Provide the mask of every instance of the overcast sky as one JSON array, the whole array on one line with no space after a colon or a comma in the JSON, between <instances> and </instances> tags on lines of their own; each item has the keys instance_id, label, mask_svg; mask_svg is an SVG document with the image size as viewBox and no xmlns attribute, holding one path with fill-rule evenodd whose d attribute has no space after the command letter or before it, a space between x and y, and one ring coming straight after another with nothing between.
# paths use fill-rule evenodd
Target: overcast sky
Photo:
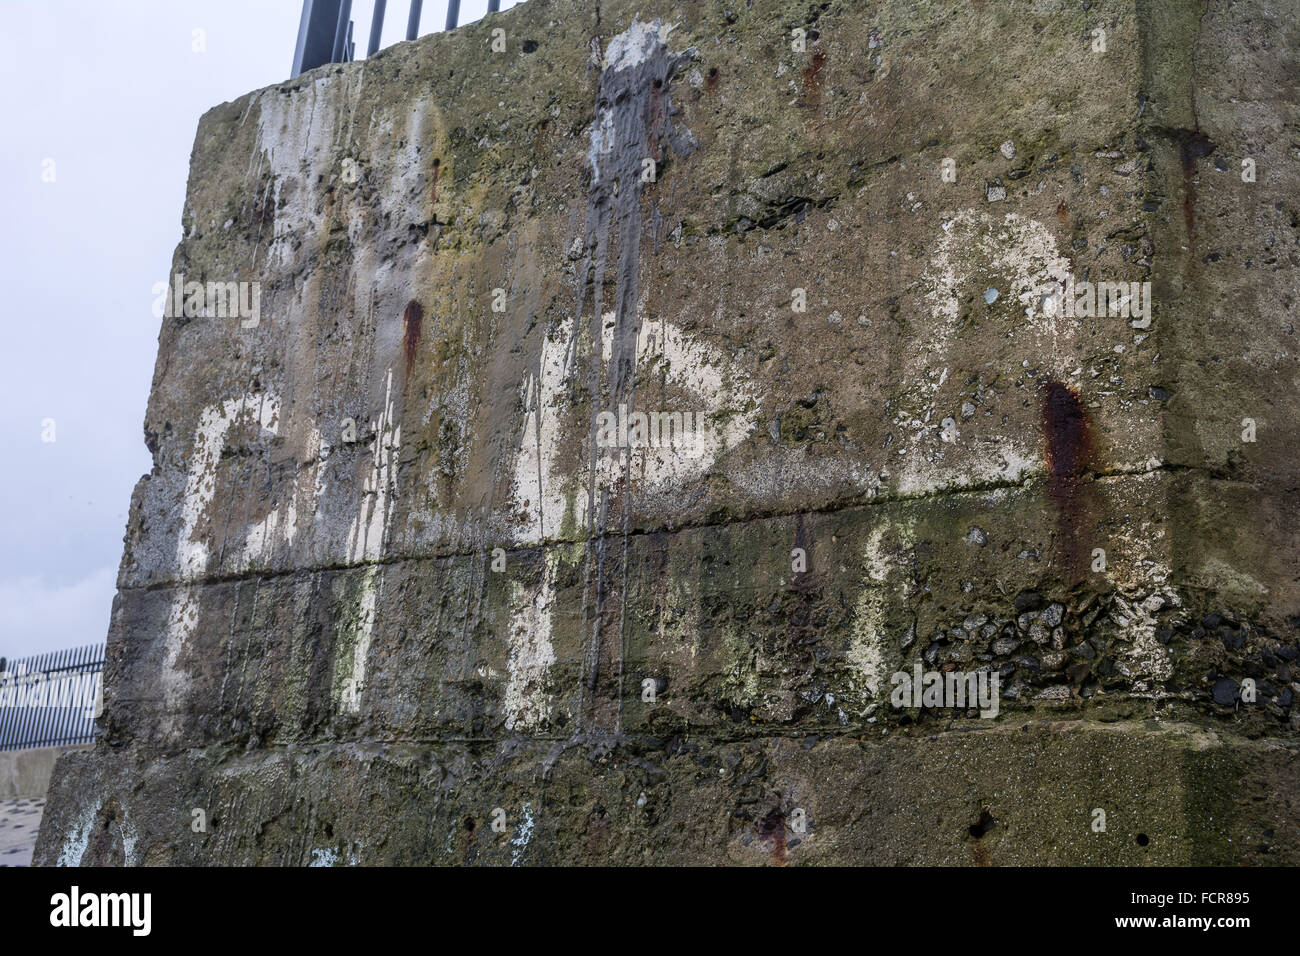
<instances>
[{"instance_id":1,"label":"overcast sky","mask_svg":"<svg viewBox=\"0 0 1300 956\"><path fill-rule=\"evenodd\" d=\"M0 550L0 657L14 657L102 641L106 634L132 487L152 466L141 433L161 321L151 314L153 284L166 280L179 232L189 159L198 119L210 107L289 78L302 0L4 0L0 10L0 101L7 128L0 140L0 276L3 280L3 382L0 386L0 500L9 510ZM389 2L382 47L403 39L409 3ZM369 33L372 0L353 0L354 35L360 56ZM445 23L446 0L426 0L420 33L433 32ZM462 0L460 21L471 22L483 16L488 0Z\"/></svg>"}]
</instances>

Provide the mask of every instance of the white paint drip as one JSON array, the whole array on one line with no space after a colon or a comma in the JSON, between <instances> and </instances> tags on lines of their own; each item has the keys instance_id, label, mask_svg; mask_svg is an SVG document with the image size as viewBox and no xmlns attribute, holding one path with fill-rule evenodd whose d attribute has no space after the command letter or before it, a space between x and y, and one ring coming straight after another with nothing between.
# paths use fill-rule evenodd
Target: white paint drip
<instances>
[{"instance_id":1,"label":"white paint drip","mask_svg":"<svg viewBox=\"0 0 1300 956\"><path fill-rule=\"evenodd\" d=\"M552 614L559 555L553 548L545 555L545 568L538 586L534 590L512 580L510 607L508 677L504 699L505 725L508 730L535 729L543 724L549 716L552 696L547 692L548 673L556 658L551 640Z\"/></svg>"},{"instance_id":2,"label":"white paint drip","mask_svg":"<svg viewBox=\"0 0 1300 956\"><path fill-rule=\"evenodd\" d=\"M710 344L691 341L674 325L665 321L641 323L637 344L637 364L640 369L657 360L666 366L665 380L699 397L703 406L699 413L710 427L697 428L675 439L671 445L635 449L632 457L632 476L651 488L669 486L694 478L708 469L723 453L739 444L756 426L740 411L751 402L757 402L757 393L746 383L739 384L729 394L725 391L721 369L722 354ZM598 480L602 486L612 487L622 479L626 467L623 454L619 453L598 458ZM606 364L611 360L615 313L606 313L602 327L602 351Z\"/></svg>"},{"instance_id":3,"label":"white paint drip","mask_svg":"<svg viewBox=\"0 0 1300 956\"><path fill-rule=\"evenodd\" d=\"M903 459L896 486L903 494L922 494L986 483L1015 483L1043 470L1035 440L1001 435L972 447L955 427L943 428L943 420L952 418L957 410L938 407L938 397L953 364L962 301L972 286L985 286L988 273L1010 283L1005 292L1023 308L1023 318L1009 335L1006 351L1033 361L1036 366L1065 381L1074 375L1073 347L1079 322L1042 309L1043 289L1055 283L1064 283L1070 272L1069 260L1060 253L1053 232L1037 220L1012 213L999 217L977 210L964 210L944 224L923 277L933 318L901 380L916 383L900 403L894 422L904 439L894 457ZM942 463L954 451L953 445L961 446L960 472Z\"/></svg>"},{"instance_id":4,"label":"white paint drip","mask_svg":"<svg viewBox=\"0 0 1300 956\"><path fill-rule=\"evenodd\" d=\"M572 482L555 474L555 464L559 448L561 403L569 374L565 366L573 334L573 321L567 318L560 323L557 338L546 337L542 344L540 389L530 373L521 390L525 409L521 446L514 465L513 494L517 511L526 515L523 525L516 530L516 542L539 543L559 534L566 507L566 490ZM530 397L537 395L536 404L530 404Z\"/></svg>"},{"instance_id":5,"label":"white paint drip","mask_svg":"<svg viewBox=\"0 0 1300 956\"><path fill-rule=\"evenodd\" d=\"M231 428L245 416L254 415L259 427L273 434L278 430L280 403L278 396L268 393L250 393L203 408L199 416L181 507L181 527L176 546L176 562L181 582L195 581L208 570L211 535L201 535L196 541L195 533L211 505L215 492L218 466ZM180 667L180 660L197 628L199 608L196 589L182 582L172 597L164 632L164 651L159 677L163 697L162 732L172 739L180 734L179 711L189 685L189 675Z\"/></svg>"},{"instance_id":6,"label":"white paint drip","mask_svg":"<svg viewBox=\"0 0 1300 956\"><path fill-rule=\"evenodd\" d=\"M268 259L276 265L285 267L314 246L303 242L325 228L326 206L318 202L317 177L331 178L338 158L337 138L346 130L345 112L354 108L363 76L329 75L315 79L310 87L287 93L273 87L258 95L258 141L273 180L273 195L262 199L272 212Z\"/></svg>"},{"instance_id":7,"label":"white paint drip","mask_svg":"<svg viewBox=\"0 0 1300 956\"><path fill-rule=\"evenodd\" d=\"M387 371L384 403L378 421L372 424L375 436L372 446L371 468L363 483L361 501L348 533L348 558L350 562L376 562L383 556L392 516L392 506L396 493L397 468L402 426L394 424L393 373L390 367ZM366 671L382 580L381 565L371 564L363 572L356 619L351 628L339 628L340 649L350 643L352 656L346 677L336 684L336 701L340 709L352 713L359 713L366 680Z\"/></svg>"},{"instance_id":8,"label":"white paint drip","mask_svg":"<svg viewBox=\"0 0 1300 956\"><path fill-rule=\"evenodd\" d=\"M381 566L372 564L366 567L361 582L357 616L350 629L340 628L340 647L350 644L352 654L350 671L342 683L336 700L340 709L354 714L359 713L366 679L368 657L375 623L377 603L381 584Z\"/></svg>"},{"instance_id":9,"label":"white paint drip","mask_svg":"<svg viewBox=\"0 0 1300 956\"><path fill-rule=\"evenodd\" d=\"M244 544L241 550L239 567L242 572L257 564L266 562L269 554L281 543L290 548L298 535L299 495L305 496L302 512L309 520L314 517L316 505L322 492L323 472L321 457L321 434L314 426L309 435L304 457L312 464L295 474L294 482L286 500L271 511L261 520L250 525L246 531Z\"/></svg>"},{"instance_id":10,"label":"white paint drip","mask_svg":"<svg viewBox=\"0 0 1300 956\"><path fill-rule=\"evenodd\" d=\"M592 172L591 186L600 184L600 173L602 165L602 157L612 152L616 144L616 137L612 110L608 108L601 108L592 129L587 157L588 164Z\"/></svg>"},{"instance_id":11,"label":"white paint drip","mask_svg":"<svg viewBox=\"0 0 1300 956\"><path fill-rule=\"evenodd\" d=\"M707 471L722 455L742 442L756 426L744 411L758 400L757 391L747 382L727 386L723 379L723 353L707 343L696 342L668 321L644 322L638 331L637 364L663 362L665 382L699 398L698 414L711 426L684 433L670 445L636 449L631 456L631 477L649 491L663 490L689 480ZM560 444L560 423L573 370L565 367L573 337L573 321L566 319L559 325L558 336L543 340L539 394L536 404L528 403L535 387L531 374L521 387L525 406L522 443L514 465L513 495L516 511L525 516L516 530L516 543L539 543L557 536L570 498L569 491L586 483L587 472L569 476L559 475L556 465ZM597 458L596 488L612 487L620 483L628 466L622 451ZM602 332L602 358L610 361L614 313L605 314ZM589 525L584 499L577 522L582 529Z\"/></svg>"},{"instance_id":12,"label":"white paint drip","mask_svg":"<svg viewBox=\"0 0 1300 956\"><path fill-rule=\"evenodd\" d=\"M124 866L132 867L137 865L138 832L129 819L129 811L123 807L123 821L121 827L121 834L123 849Z\"/></svg>"},{"instance_id":13,"label":"white paint drip","mask_svg":"<svg viewBox=\"0 0 1300 956\"><path fill-rule=\"evenodd\" d=\"M511 866L517 865L524 851L530 842L534 825L532 809L530 802L524 802L522 809L523 820L518 834L511 842L515 848L512 854Z\"/></svg>"},{"instance_id":14,"label":"white paint drip","mask_svg":"<svg viewBox=\"0 0 1300 956\"><path fill-rule=\"evenodd\" d=\"M91 831L103 802L97 802L94 806L85 808L77 819L76 823L69 831L64 840L56 865L60 867L79 867L88 848Z\"/></svg>"},{"instance_id":15,"label":"white paint drip","mask_svg":"<svg viewBox=\"0 0 1300 956\"><path fill-rule=\"evenodd\" d=\"M394 404L392 398L392 368L387 369L385 401L378 422L373 424L375 435L373 445L371 469L363 483L361 504L349 530L348 541L348 560L352 562L377 560L382 554L391 516L391 502L395 492L398 455L401 437L401 425L394 425Z\"/></svg>"},{"instance_id":16,"label":"white paint drip","mask_svg":"<svg viewBox=\"0 0 1300 956\"><path fill-rule=\"evenodd\" d=\"M272 394L251 393L205 407L199 416L181 509L181 529L177 546L177 564L181 580L193 580L205 573L210 557L210 537L194 538L194 534L215 493L216 468L224 449L227 435L234 424L247 413L256 412L260 426L274 434L278 427L280 404L278 396Z\"/></svg>"},{"instance_id":17,"label":"white paint drip","mask_svg":"<svg viewBox=\"0 0 1300 956\"><path fill-rule=\"evenodd\" d=\"M199 607L194 587L183 585L176 589L170 604L164 635L164 654L159 677L159 682L163 698L163 712L161 716L161 729L165 737L174 738L180 734L179 712L188 689L190 680L188 672L181 668L180 659L197 627Z\"/></svg>"},{"instance_id":18,"label":"white paint drip","mask_svg":"<svg viewBox=\"0 0 1300 956\"><path fill-rule=\"evenodd\" d=\"M1012 286L1008 291L1023 306L1028 329L1055 342L1063 334L1073 335L1073 324L1042 310L1040 298L1045 287L1053 283L1064 284L1070 273L1070 261L1060 253L1053 232L1036 220L1010 212L1001 218L969 208L945 224L924 277L930 286L927 297L933 304L937 321L924 346L931 352L945 353L959 316L961 288L977 279L958 263L977 259L989 269L1010 277Z\"/></svg>"},{"instance_id":19,"label":"white paint drip","mask_svg":"<svg viewBox=\"0 0 1300 956\"><path fill-rule=\"evenodd\" d=\"M883 516L869 534L861 555L867 572L855 606L850 644L847 655L847 662L853 674L854 683L868 690L873 701L864 708L863 713L871 711L880 700L880 689L886 678L886 658L888 643L886 628L887 613L890 607L906 599L909 586L905 581L891 589L889 583L892 560L887 544L896 542L902 547L909 547L913 538L909 529L893 527Z\"/></svg>"},{"instance_id":20,"label":"white paint drip","mask_svg":"<svg viewBox=\"0 0 1300 956\"><path fill-rule=\"evenodd\" d=\"M616 70L630 69L649 59L663 42L666 32L662 30L658 19L652 23L644 23L635 19L628 29L612 38L607 47L603 69Z\"/></svg>"}]
</instances>

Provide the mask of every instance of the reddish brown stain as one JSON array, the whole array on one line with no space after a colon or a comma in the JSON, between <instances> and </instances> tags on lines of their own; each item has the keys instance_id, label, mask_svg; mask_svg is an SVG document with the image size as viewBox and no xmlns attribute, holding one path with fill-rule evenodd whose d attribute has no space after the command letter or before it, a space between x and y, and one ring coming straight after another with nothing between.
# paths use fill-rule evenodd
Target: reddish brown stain
<instances>
[{"instance_id":1,"label":"reddish brown stain","mask_svg":"<svg viewBox=\"0 0 1300 956\"><path fill-rule=\"evenodd\" d=\"M1066 227L1068 220L1068 208L1064 200L1063 200L1058 203L1056 211L1058 219L1062 227Z\"/></svg>"},{"instance_id":2,"label":"reddish brown stain","mask_svg":"<svg viewBox=\"0 0 1300 956\"><path fill-rule=\"evenodd\" d=\"M992 865L990 850L983 838L997 825L988 808L984 808L981 812L978 821L968 828L969 835L973 838L972 850L975 866L988 866Z\"/></svg>"},{"instance_id":3,"label":"reddish brown stain","mask_svg":"<svg viewBox=\"0 0 1300 956\"><path fill-rule=\"evenodd\" d=\"M534 152L535 156L542 156L546 154L547 150L547 144L550 134L549 120L543 119L538 125L534 143Z\"/></svg>"},{"instance_id":4,"label":"reddish brown stain","mask_svg":"<svg viewBox=\"0 0 1300 956\"><path fill-rule=\"evenodd\" d=\"M825 63L826 55L824 51L819 50L813 53L810 64L803 71L805 95L809 101L815 101L820 97L821 81L820 73Z\"/></svg>"},{"instance_id":5,"label":"reddish brown stain","mask_svg":"<svg viewBox=\"0 0 1300 956\"><path fill-rule=\"evenodd\" d=\"M1084 544L1082 533L1087 510L1083 477L1090 468L1092 456L1090 426L1086 409L1077 394L1063 383L1052 381L1047 383L1042 412L1042 425L1046 446L1046 461L1049 473L1047 490L1057 509L1060 557L1073 583L1081 570Z\"/></svg>"},{"instance_id":6,"label":"reddish brown stain","mask_svg":"<svg viewBox=\"0 0 1300 956\"><path fill-rule=\"evenodd\" d=\"M465 864L473 863L477 856L478 852L476 825L472 818L467 817L464 821L464 825L466 832L466 837L464 845L463 860Z\"/></svg>"},{"instance_id":7,"label":"reddish brown stain","mask_svg":"<svg viewBox=\"0 0 1300 956\"><path fill-rule=\"evenodd\" d=\"M403 340L406 363L405 373L408 377L417 356L421 337L422 322L424 315L422 306L415 300L410 300L406 306L403 315Z\"/></svg>"},{"instance_id":8,"label":"reddish brown stain","mask_svg":"<svg viewBox=\"0 0 1300 956\"><path fill-rule=\"evenodd\" d=\"M1083 473L1090 452L1086 412L1077 394L1061 382L1052 381L1047 384L1043 413L1044 430L1047 441L1048 464L1053 480L1070 482Z\"/></svg>"},{"instance_id":9,"label":"reddish brown stain","mask_svg":"<svg viewBox=\"0 0 1300 956\"><path fill-rule=\"evenodd\" d=\"M756 827L757 833L761 840L772 842L772 858L777 865L784 866L786 861L786 837L785 816L779 808L771 811L764 817L758 821Z\"/></svg>"},{"instance_id":10,"label":"reddish brown stain","mask_svg":"<svg viewBox=\"0 0 1300 956\"><path fill-rule=\"evenodd\" d=\"M716 91L719 81L719 70L715 67L709 70L706 78L705 85L706 90L710 92Z\"/></svg>"}]
</instances>

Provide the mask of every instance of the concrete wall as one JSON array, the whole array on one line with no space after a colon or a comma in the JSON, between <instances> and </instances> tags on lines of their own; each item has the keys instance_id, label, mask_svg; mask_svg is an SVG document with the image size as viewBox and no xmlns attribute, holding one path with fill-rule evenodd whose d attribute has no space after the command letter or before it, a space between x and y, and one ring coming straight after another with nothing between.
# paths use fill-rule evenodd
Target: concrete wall
<instances>
[{"instance_id":1,"label":"concrete wall","mask_svg":"<svg viewBox=\"0 0 1300 956\"><path fill-rule=\"evenodd\" d=\"M90 749L89 744L68 747L54 747L36 748L14 751L0 751L0 800L45 798L57 759L61 755Z\"/></svg>"},{"instance_id":2,"label":"concrete wall","mask_svg":"<svg viewBox=\"0 0 1300 956\"><path fill-rule=\"evenodd\" d=\"M1162 0L639 4L532 0L502 15L242 97L200 121L174 272L200 282L259 282L257 314L165 317L145 432L156 466L137 486L111 621L101 749L60 762L36 857L44 863L1294 862L1297 614L1294 298L1297 257L1297 3ZM998 675L999 714L894 706L894 674L920 668ZM702 414L712 427L668 448L604 449L599 415L623 409ZM1043 290L1087 282L1151 283L1147 316L1054 315Z\"/></svg>"}]
</instances>

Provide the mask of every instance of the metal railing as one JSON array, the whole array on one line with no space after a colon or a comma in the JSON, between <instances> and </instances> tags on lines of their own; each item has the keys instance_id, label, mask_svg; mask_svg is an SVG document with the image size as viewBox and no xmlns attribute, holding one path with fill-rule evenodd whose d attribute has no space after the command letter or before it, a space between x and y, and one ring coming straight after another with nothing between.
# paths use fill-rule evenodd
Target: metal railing
<instances>
[{"instance_id":1,"label":"metal railing","mask_svg":"<svg viewBox=\"0 0 1300 956\"><path fill-rule=\"evenodd\" d=\"M50 746L63 746L92 742L95 734L95 719L102 706L102 674L105 662L105 644L95 644L8 661L0 656L0 751Z\"/></svg>"},{"instance_id":2,"label":"metal railing","mask_svg":"<svg viewBox=\"0 0 1300 956\"><path fill-rule=\"evenodd\" d=\"M351 18L352 0L303 0L303 8L292 68L292 76L296 77L306 71L328 63L352 62L355 54L354 24ZM375 0L366 56L371 56L378 52L387 0ZM423 0L411 0L405 40L410 41L417 39ZM445 30L454 30L458 25L460 0L449 0ZM500 0L488 0L487 13L499 12Z\"/></svg>"}]
</instances>

